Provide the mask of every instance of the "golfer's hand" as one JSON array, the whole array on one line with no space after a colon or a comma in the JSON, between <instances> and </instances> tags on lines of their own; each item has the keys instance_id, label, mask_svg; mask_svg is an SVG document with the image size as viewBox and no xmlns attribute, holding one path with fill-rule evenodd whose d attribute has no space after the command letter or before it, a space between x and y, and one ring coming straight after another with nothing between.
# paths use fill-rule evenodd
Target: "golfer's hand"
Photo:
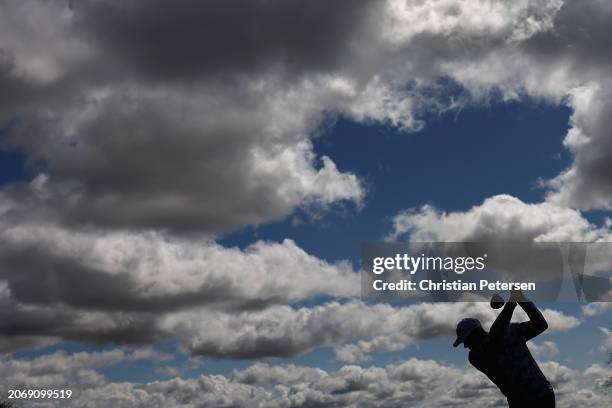
<instances>
[{"instance_id":1,"label":"golfer's hand","mask_svg":"<svg viewBox=\"0 0 612 408\"><path fill-rule=\"evenodd\" d=\"M528 300L522 292L521 290L515 290L511 292L509 300L510 302L514 302L518 303L527 302Z\"/></svg>"}]
</instances>

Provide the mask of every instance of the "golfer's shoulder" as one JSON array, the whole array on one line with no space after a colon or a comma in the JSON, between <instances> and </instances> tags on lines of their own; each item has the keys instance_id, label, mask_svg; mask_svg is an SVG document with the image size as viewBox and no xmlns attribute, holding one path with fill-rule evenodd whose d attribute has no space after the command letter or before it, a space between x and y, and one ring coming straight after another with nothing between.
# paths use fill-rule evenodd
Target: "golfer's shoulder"
<instances>
[{"instance_id":1,"label":"golfer's shoulder","mask_svg":"<svg viewBox=\"0 0 612 408\"><path fill-rule=\"evenodd\" d=\"M468 360L472 366L481 371L485 372L489 365L493 355L486 350L479 350L477 351L471 350L468 355Z\"/></svg>"},{"instance_id":2,"label":"golfer's shoulder","mask_svg":"<svg viewBox=\"0 0 612 408\"><path fill-rule=\"evenodd\" d=\"M468 354L468 360L472 365L476 366L481 362L484 357L485 359L488 351L489 350L485 347L481 347L479 348L470 350Z\"/></svg>"}]
</instances>

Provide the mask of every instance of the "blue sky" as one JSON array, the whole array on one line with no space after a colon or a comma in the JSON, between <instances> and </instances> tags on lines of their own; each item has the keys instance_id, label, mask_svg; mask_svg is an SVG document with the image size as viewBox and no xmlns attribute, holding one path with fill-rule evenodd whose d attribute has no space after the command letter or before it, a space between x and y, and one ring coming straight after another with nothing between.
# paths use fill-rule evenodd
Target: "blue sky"
<instances>
[{"instance_id":1,"label":"blue sky","mask_svg":"<svg viewBox=\"0 0 612 408\"><path fill-rule=\"evenodd\" d=\"M357 259L360 242L380 239L390 231L392 218L400 211L430 203L446 211L464 211L495 194L511 194L526 202L538 202L542 200L545 190L538 187L538 179L551 179L570 164L570 156L561 143L568 128L569 110L565 107L552 106L532 101L520 102L499 102L487 107L472 107L427 118L427 127L416 133L402 133L388 126L363 125L340 117L330 129L314 140L315 151L333 159L340 169L354 172L364 179L368 191L364 207L359 210L349 207L323 215L322 219L312 220L312 216L298 212L285 220L231 233L220 240L225 245L247 245L258 239L280 240L284 238L295 239L303 248L327 260ZM330 245L320 240L323 236L335 245Z\"/></svg>"}]
</instances>

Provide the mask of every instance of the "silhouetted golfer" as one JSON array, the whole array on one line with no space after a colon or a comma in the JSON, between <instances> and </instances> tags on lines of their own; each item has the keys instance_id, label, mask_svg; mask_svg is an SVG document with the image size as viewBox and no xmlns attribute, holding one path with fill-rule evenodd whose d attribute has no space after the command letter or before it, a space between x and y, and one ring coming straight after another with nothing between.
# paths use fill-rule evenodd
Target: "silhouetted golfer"
<instances>
[{"instance_id":1,"label":"silhouetted golfer","mask_svg":"<svg viewBox=\"0 0 612 408\"><path fill-rule=\"evenodd\" d=\"M473 318L462 319L457 326L457 339L452 346L457 347L460 343L464 343L464 347L469 348L469 360L472 365L486 375L501 391L506 397L511 408L544 408L555 407L555 397L552 387L540 369L527 347L526 342L545 331L549 326L538 308L520 292L514 292L492 325L489 333L483 329L479 321ZM511 317L518 302L531 320L521 323L510 323Z\"/></svg>"}]
</instances>

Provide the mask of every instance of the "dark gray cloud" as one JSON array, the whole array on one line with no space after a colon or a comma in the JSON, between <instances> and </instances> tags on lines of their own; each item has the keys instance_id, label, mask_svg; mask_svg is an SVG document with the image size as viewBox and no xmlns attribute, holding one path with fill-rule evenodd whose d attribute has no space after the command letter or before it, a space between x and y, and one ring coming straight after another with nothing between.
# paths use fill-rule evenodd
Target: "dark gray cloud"
<instances>
[{"instance_id":1,"label":"dark gray cloud","mask_svg":"<svg viewBox=\"0 0 612 408\"><path fill-rule=\"evenodd\" d=\"M61 2L26 1L17 5L1 4L3 11L1 35L3 100L0 120L15 122L0 147L24 152L33 175L38 174L43 195L30 194L26 217L43 217L76 228L86 225L115 228L153 228L209 234L285 217L298 206L328 207L343 200L360 203L364 192L356 175L341 172L330 159L316 156L309 141L322 115L308 84L287 84L268 71L239 76L229 73L231 62L220 55L204 55L188 49L193 43L181 31L212 30L201 34L218 51L224 39L211 33L227 27L225 23L202 24L200 17L214 17L212 9L225 10L210 2L211 11L200 10L205 3L183 2L174 6L175 13L168 13L166 5L145 3L116 6L103 2L78 3L72 16ZM329 44L335 30L352 30L346 19L356 17L351 12L330 14ZM252 7L285 27L289 20L279 18L283 12L265 2ZM294 39L273 35L286 49L301 50L291 41L319 41L311 36L299 35ZM176 82L163 76L149 81L146 69L178 71ZM204 68L215 64L228 70L229 81L218 79ZM252 53L263 60L270 59L266 47L276 48L266 40L261 51L256 46ZM144 51L144 56L129 50L125 51L137 60L129 62L121 58L123 45ZM25 197L29 190L24 186L5 191ZM188 80L186 69L201 71L196 80ZM253 39L248 30L237 33L237 40ZM319 19L324 9L319 4L309 18ZM176 23L176 29L160 30L155 24L166 25ZM166 41L148 36L159 32ZM154 43L152 57L145 49ZM254 68L246 55L246 68ZM168 65L153 63L158 57ZM302 6L299 16L307 16ZM117 33L122 41L111 39ZM176 13L188 20L181 22ZM29 41L15 41L16 36ZM273 30L271 23L262 26Z\"/></svg>"},{"instance_id":2,"label":"dark gray cloud","mask_svg":"<svg viewBox=\"0 0 612 408\"><path fill-rule=\"evenodd\" d=\"M570 4L558 10L555 2L530 6L499 3L488 7L471 2L462 5L389 2L360 2L358 7L340 2L328 5L275 1L241 3L180 1L170 6L156 2L111 3L103 1L78 2L68 17L63 3L51 2L42 8L30 0L19 7L4 6L11 19L25 23L12 26L32 42L32 47L9 41L2 47L11 62L11 76L22 78L26 85L42 87L42 100L22 104L30 108L5 148L22 149L33 163L45 163L46 194L31 212L42 212L69 226L92 225L118 228L165 228L170 230L213 233L283 217L300 205L325 205L344 200L360 202L364 192L355 176L338 171L330 160L319 161L308 142L326 110L343 113L358 120L387 122L410 131L423 126L415 117L423 102L417 92L406 92L405 84L445 76L456 80L477 95L481 88L504 87L509 94L525 88L532 94L564 94L588 75L571 70L572 61L583 60L582 56L562 49L587 47L583 37L595 36L605 45L604 27L597 26L581 37L572 34L581 30L580 19L574 24L565 16L575 14ZM591 179L595 185L607 185L605 160L576 152L576 163L587 162L582 173L600 175ZM565 73L559 84L548 84L539 77L551 77L545 55L560 55L554 69ZM45 41L55 40L51 51L45 51ZM592 59L589 65L598 66L602 61ZM69 37L65 46L54 45Z\"/></svg>"},{"instance_id":3,"label":"dark gray cloud","mask_svg":"<svg viewBox=\"0 0 612 408\"><path fill-rule=\"evenodd\" d=\"M312 130L308 111L300 115L292 100L275 100L262 91L253 90L253 84L243 84L248 90L222 91L207 88L207 93L193 94L187 89L110 88L73 101L50 117L23 117L16 126L5 146L27 152L31 162L44 164L44 194L31 197L37 208L31 211L51 213L57 221L73 226L90 225L113 227L163 228L175 231L215 232L285 216L298 206L308 203L324 207L342 199L360 201L363 193L359 181L354 175L341 173L329 159L319 161L312 152L310 142L302 135L292 133Z\"/></svg>"},{"instance_id":4,"label":"dark gray cloud","mask_svg":"<svg viewBox=\"0 0 612 408\"><path fill-rule=\"evenodd\" d=\"M17 350L32 347L40 347L52 344L60 340L78 341L100 345L113 343L118 344L144 344L154 342L168 337L168 333L162 332L157 326L157 319L149 314L127 313L98 313L78 311L62 305L54 305L50 307L30 305L17 302L3 296L0 300L2 305L0 331L2 335L2 353L11 353Z\"/></svg>"},{"instance_id":5,"label":"dark gray cloud","mask_svg":"<svg viewBox=\"0 0 612 408\"><path fill-rule=\"evenodd\" d=\"M558 99L586 81L603 81L609 72L605 49L608 44L606 17L610 8L599 2L541 2L536 5L468 2L463 4L406 2L314 3L305 5L291 1L220 2L177 1L171 6L159 1L122 4L96 0L75 3L69 13L64 2L24 2L19 7L3 4L8 29L29 40L26 44L5 39L2 47L12 78L19 78L8 94L29 110L12 109L23 116L22 125L5 147L23 150L33 163L46 163L47 194L37 207L69 226L88 224L110 227L152 228L213 233L286 216L296 207L314 203L325 206L344 200L359 202L364 194L355 176L338 171L331 161L319 161L308 142L326 110L341 113L358 120L387 122L410 131L423 126L416 117L425 97L406 90L405 83L434 81L439 75L455 79L478 99L493 88L502 88L508 98L524 93ZM554 187L570 205L605 206L610 195L608 155L589 153L611 151L594 129L592 149L573 149L576 159L572 174L560 178ZM36 102L21 87L37 87ZM432 109L444 108L446 102L425 104Z\"/></svg>"},{"instance_id":6,"label":"dark gray cloud","mask_svg":"<svg viewBox=\"0 0 612 408\"><path fill-rule=\"evenodd\" d=\"M61 229L21 226L7 227L0 236L0 277L5 283L11 298L19 302L38 305L62 304L77 309L97 311L170 312L208 305L213 308L234 310L260 308L279 303L289 303L322 294L340 297L352 297L359 293L359 276L347 262L330 264L306 253L289 240L279 243L258 242L242 250L235 248L225 248L210 242L200 243L177 239L171 240L157 234L123 234L69 233Z\"/></svg>"},{"instance_id":7,"label":"dark gray cloud","mask_svg":"<svg viewBox=\"0 0 612 408\"><path fill-rule=\"evenodd\" d=\"M594 79L603 76L609 77L609 69L612 64L612 57L608 51L612 46L611 28L609 22L612 17L612 6L609 2L593 0L585 1L565 1L554 17L552 29L540 32L525 40L520 46L533 60L543 64L556 65L571 64L571 68L576 71L576 74L585 78L590 77Z\"/></svg>"},{"instance_id":8,"label":"dark gray cloud","mask_svg":"<svg viewBox=\"0 0 612 408\"><path fill-rule=\"evenodd\" d=\"M555 190L547 196L549 200L564 205L585 209L601 208L608 209L612 208L611 200L612 194L612 141L607 119L612 113L612 81L601 85L592 84L572 91L571 104L574 109L571 119L572 126L565 139L564 143L574 155L574 162L570 168L548 183Z\"/></svg>"},{"instance_id":9,"label":"dark gray cloud","mask_svg":"<svg viewBox=\"0 0 612 408\"><path fill-rule=\"evenodd\" d=\"M35 305L50 305L63 304L69 307L84 310L111 311L132 311L152 314L217 303L229 304L233 301L243 307L248 307L251 302L234 292L229 278L209 279L203 286L194 288L191 292L186 291L176 294L141 296L138 281L128 274L109 274L108 271L98 270L79 263L72 258L59 258L40 249L33 248L29 250L12 251L8 257L1 257L2 269L11 273L3 274L13 299L18 302ZM257 302L263 305L273 299L261 299Z\"/></svg>"},{"instance_id":10,"label":"dark gray cloud","mask_svg":"<svg viewBox=\"0 0 612 408\"><path fill-rule=\"evenodd\" d=\"M0 284L3 306L0 333L6 341L2 343L2 351L10 351L36 344L47 344L55 340L75 340L96 343L145 343L178 336L175 327L162 324L169 316L187 310L230 316L242 310L258 311L276 304L286 304L319 295L338 297L354 297L359 291L359 278L348 263L330 264L308 254L288 240L281 243L258 242L244 250L225 248L210 242L200 243L177 239L172 240L158 234L71 232L58 228L18 224L14 226L6 225L0 237Z\"/></svg>"},{"instance_id":11,"label":"dark gray cloud","mask_svg":"<svg viewBox=\"0 0 612 408\"><path fill-rule=\"evenodd\" d=\"M14 75L13 73L14 67L14 62L11 57L7 52L0 48L0 88L2 91L0 95L0 118L6 118L6 113L11 112L14 108L22 105L35 90L35 86Z\"/></svg>"},{"instance_id":12,"label":"dark gray cloud","mask_svg":"<svg viewBox=\"0 0 612 408\"><path fill-rule=\"evenodd\" d=\"M152 75L162 79L181 80L213 76L229 78L240 74L249 76L258 71L279 68L279 74L285 72L306 73L335 71L349 60L351 55L358 52L359 40L367 40L366 34L374 16L383 6L381 2L343 0L330 3L310 2L304 3L298 0L280 1L260 1L218 0L202 2L195 0L177 0L170 5L164 1L135 1L123 4L95 0L76 3L74 9L77 31L101 45L104 53L110 59L134 68L138 75Z\"/></svg>"},{"instance_id":13,"label":"dark gray cloud","mask_svg":"<svg viewBox=\"0 0 612 408\"><path fill-rule=\"evenodd\" d=\"M210 356L249 359L268 357L291 357L322 346L334 347L338 360L354 363L362 361L373 353L401 350L416 342L448 336L450 341L459 320L466 316L478 317L486 327L494 320L495 314L486 302L472 303L463 303L416 304L401 308L395 308L385 304L367 305L359 301L343 303L331 302L311 307L293 308L286 306L274 306L261 311L245 311L238 313L212 313L197 311L189 311L168 315L159 326L169 332L174 332L192 353ZM543 312L549 323L551 332L571 330L580 324L579 319L557 311L547 309ZM517 313L517 319L525 321L525 316Z\"/></svg>"},{"instance_id":14,"label":"dark gray cloud","mask_svg":"<svg viewBox=\"0 0 612 408\"><path fill-rule=\"evenodd\" d=\"M595 1L569 1L564 3L555 17L553 28L536 34L521 44L521 48L529 59L538 70L546 71L546 67L563 67L571 78L576 88L569 91L570 99L569 105L574 109L571 121L572 126L565 139L565 144L574 156L574 162L570 168L554 180L550 185L556 190L549 199L568 205L580 208L610 208L612 195L612 140L606 118L612 113L612 79L609 74L612 70L612 55L608 50L612 48L612 29L609 22L612 17L612 6L609 2Z\"/></svg>"},{"instance_id":15,"label":"dark gray cloud","mask_svg":"<svg viewBox=\"0 0 612 408\"><path fill-rule=\"evenodd\" d=\"M182 278L182 263L174 261L176 274L173 285L159 287L160 279L152 280L135 272L129 277L118 271L113 274L89 271L81 266L58 264L56 260L40 257L41 263L31 270L22 269L19 262L10 266L15 275L4 275L5 283L1 288L2 316L0 332L7 341L2 349L9 352L32 344L34 340L42 345L60 339L97 343L142 344L170 338L177 340L193 354L246 359L268 357L291 357L322 346L335 346L337 357L343 361L358 362L377 352L403 349L415 341L452 335L457 321L464 315L478 316L486 325L495 315L486 303L463 303L458 307L448 304L421 304L398 309L385 305L368 306L360 302L332 303L295 309L287 306L270 306L275 302L287 302L289 296L306 297L325 292L313 281L314 275L293 281L300 276L293 269L286 286L281 283L287 278L276 272L285 269L281 263L269 282L261 282L259 261L277 263L285 256L291 262L284 247L268 247L262 244L255 252L241 261L252 265L252 283L238 279L244 286L233 286L226 281L216 289L217 293L211 296L196 285L188 269ZM576 318L551 310L545 310L552 331L573 329L580 323ZM332 267L321 265L321 279L328 283L335 279L338 284L329 288L345 288L355 279L351 272L345 277L340 271L335 278ZM232 288L236 290L236 299L224 299ZM104 246L110 257L117 256L111 246ZM217 254L222 257L237 256L223 250ZM211 282L211 278L203 276L196 280ZM229 265L223 272L241 265ZM312 272L311 266L303 264L304 269ZM255 305L267 308L248 310ZM160 269L152 275L168 273ZM261 287L261 295L257 294L257 284ZM277 289L278 298L270 297ZM355 291L359 282L353 282Z\"/></svg>"}]
</instances>

